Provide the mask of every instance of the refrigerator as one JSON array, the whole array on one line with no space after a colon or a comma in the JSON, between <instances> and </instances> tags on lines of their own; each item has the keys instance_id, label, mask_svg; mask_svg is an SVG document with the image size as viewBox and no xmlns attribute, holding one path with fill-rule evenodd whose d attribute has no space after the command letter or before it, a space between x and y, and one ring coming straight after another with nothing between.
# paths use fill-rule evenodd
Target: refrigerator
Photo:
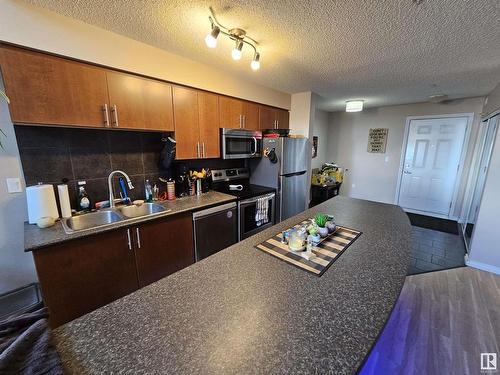
<instances>
[{"instance_id":1,"label":"refrigerator","mask_svg":"<svg viewBox=\"0 0 500 375\"><path fill-rule=\"evenodd\" d=\"M311 158L311 151L309 142L307 138L293 138L282 137L278 138L264 138L262 146L263 154L262 158L258 159L249 160L249 165L251 173L250 179L250 183L275 188L277 192L276 221L280 222L305 210L308 201L307 197L308 175L307 170L308 158Z\"/></svg>"}]
</instances>

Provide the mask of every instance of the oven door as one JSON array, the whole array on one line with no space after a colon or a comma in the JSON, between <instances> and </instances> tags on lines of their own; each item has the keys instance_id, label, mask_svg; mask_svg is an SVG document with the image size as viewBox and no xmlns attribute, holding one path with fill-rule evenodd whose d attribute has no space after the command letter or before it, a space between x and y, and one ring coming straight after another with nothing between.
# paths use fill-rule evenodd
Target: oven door
<instances>
[{"instance_id":1,"label":"oven door","mask_svg":"<svg viewBox=\"0 0 500 375\"><path fill-rule=\"evenodd\" d=\"M239 202L239 240L242 240L274 225L275 223L275 194L273 193L262 196L249 199ZM265 198L267 201L267 222L259 221L256 216L258 207L257 206L259 198Z\"/></svg>"},{"instance_id":2,"label":"oven door","mask_svg":"<svg viewBox=\"0 0 500 375\"><path fill-rule=\"evenodd\" d=\"M221 143L223 159L250 158L261 157L262 153L262 136L260 132L234 129L222 129Z\"/></svg>"}]
</instances>

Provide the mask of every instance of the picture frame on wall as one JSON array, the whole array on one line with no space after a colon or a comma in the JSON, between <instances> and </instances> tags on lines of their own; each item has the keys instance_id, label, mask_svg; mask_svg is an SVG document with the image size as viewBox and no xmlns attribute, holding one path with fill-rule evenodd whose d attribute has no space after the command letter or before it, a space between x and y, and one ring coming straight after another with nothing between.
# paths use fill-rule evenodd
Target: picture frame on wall
<instances>
[{"instance_id":1,"label":"picture frame on wall","mask_svg":"<svg viewBox=\"0 0 500 375\"><path fill-rule=\"evenodd\" d=\"M313 136L312 149L312 158L316 158L317 157L318 145L318 136Z\"/></svg>"}]
</instances>

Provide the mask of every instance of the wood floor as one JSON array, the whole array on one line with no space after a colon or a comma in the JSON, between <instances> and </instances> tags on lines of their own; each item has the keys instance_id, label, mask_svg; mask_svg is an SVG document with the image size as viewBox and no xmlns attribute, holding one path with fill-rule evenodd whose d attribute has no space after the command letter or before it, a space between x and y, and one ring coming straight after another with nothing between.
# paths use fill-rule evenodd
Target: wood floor
<instances>
[{"instance_id":1,"label":"wood floor","mask_svg":"<svg viewBox=\"0 0 500 375\"><path fill-rule=\"evenodd\" d=\"M382 374L386 375L395 374L411 375L416 374L481 374L481 353L498 353L496 358L500 359L500 276L467 267L408 276L394 310L382 334L364 366L360 371L361 375Z\"/></svg>"}]
</instances>

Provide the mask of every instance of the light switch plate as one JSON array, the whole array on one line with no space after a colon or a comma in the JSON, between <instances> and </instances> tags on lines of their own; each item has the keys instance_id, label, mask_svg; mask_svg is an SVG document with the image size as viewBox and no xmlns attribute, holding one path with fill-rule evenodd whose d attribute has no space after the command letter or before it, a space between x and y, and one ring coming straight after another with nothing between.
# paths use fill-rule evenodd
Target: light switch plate
<instances>
[{"instance_id":1,"label":"light switch plate","mask_svg":"<svg viewBox=\"0 0 500 375\"><path fill-rule=\"evenodd\" d=\"M20 179L18 178L7 178L6 181L7 185L7 189L8 193L20 193L22 192L22 188Z\"/></svg>"}]
</instances>

